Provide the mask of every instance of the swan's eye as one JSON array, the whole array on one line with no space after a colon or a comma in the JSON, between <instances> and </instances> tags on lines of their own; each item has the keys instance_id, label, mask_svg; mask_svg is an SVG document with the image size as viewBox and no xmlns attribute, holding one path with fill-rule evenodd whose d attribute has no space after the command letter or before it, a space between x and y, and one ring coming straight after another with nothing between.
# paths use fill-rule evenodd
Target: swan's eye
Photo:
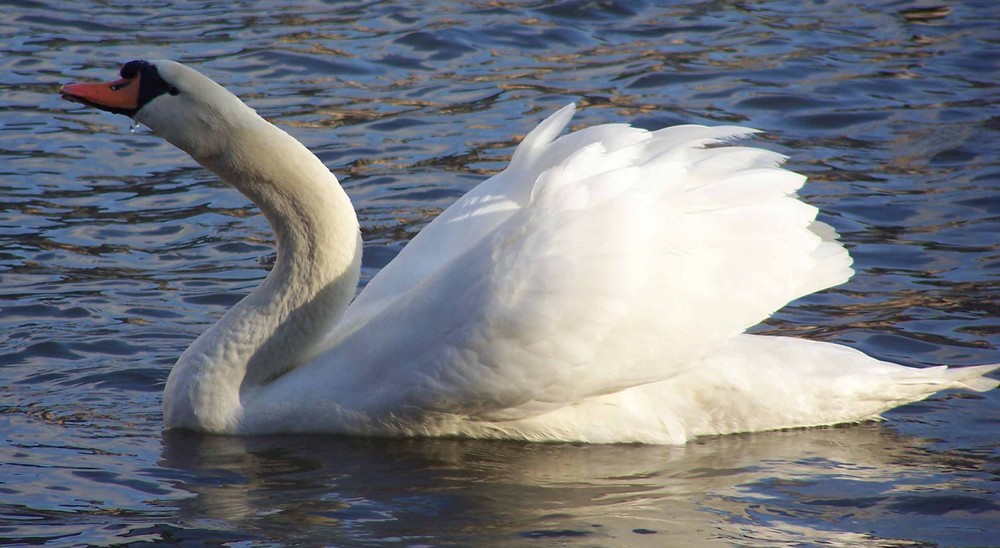
<instances>
[{"instance_id":1,"label":"swan's eye","mask_svg":"<svg viewBox=\"0 0 1000 548\"><path fill-rule=\"evenodd\" d=\"M170 95L175 96L180 94L180 90L174 86L172 85L168 85L167 87L167 91Z\"/></svg>"}]
</instances>

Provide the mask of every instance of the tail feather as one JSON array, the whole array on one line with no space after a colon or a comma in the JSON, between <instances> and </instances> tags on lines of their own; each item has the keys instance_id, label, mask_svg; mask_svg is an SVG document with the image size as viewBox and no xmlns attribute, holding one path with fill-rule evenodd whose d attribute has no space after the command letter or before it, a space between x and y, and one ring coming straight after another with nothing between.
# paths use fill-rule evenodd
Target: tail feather
<instances>
[{"instance_id":1,"label":"tail feather","mask_svg":"<svg viewBox=\"0 0 1000 548\"><path fill-rule=\"evenodd\" d=\"M1000 370L1000 364L954 367L940 366L924 368L905 367L878 360L852 348L825 342L774 336L742 335L705 360L701 367L665 382L656 394L661 401L673 401L673 411L679 415L687 438L699 435L817 426L877 419L881 413L898 406L921 400L941 391L954 389L984 392L996 388L1000 380L986 376Z\"/></svg>"},{"instance_id":2,"label":"tail feather","mask_svg":"<svg viewBox=\"0 0 1000 548\"><path fill-rule=\"evenodd\" d=\"M961 367L951 367L943 366L928 368L920 371L935 373L934 378L949 388L962 389L980 392L985 392L993 389L1000 385L1000 380L988 377L989 373L1000 370L1000 363Z\"/></svg>"}]
</instances>

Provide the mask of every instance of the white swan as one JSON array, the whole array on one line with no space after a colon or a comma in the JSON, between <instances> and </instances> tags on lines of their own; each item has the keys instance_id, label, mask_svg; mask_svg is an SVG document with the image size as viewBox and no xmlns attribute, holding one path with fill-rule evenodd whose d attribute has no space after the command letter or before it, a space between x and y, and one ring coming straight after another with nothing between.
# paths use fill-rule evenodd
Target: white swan
<instances>
[{"instance_id":1,"label":"white swan","mask_svg":"<svg viewBox=\"0 0 1000 548\"><path fill-rule=\"evenodd\" d=\"M556 112L524 138L507 169L475 188L434 220L354 298L361 256L359 225L348 197L326 167L299 142L266 121L222 87L192 69L171 61L125 63L116 83L65 85L60 92L68 99L133 117L210 169L260 207L275 232L279 258L264 282L186 349L171 372L164 394L164 425L219 433L330 432L369 435L461 436L549 441L680 443L699 435L822 425L876 418L883 411L951 387L987 391L999 383L984 376L998 366L917 369L881 362L852 349L828 343L742 333L792 299L844 282L851 276L850 259L831 228L815 220L817 210L794 197L805 177L779 168L780 155L749 147L705 147L755 132L741 127L680 126L649 132L622 125L602 125L557 138L574 113L572 104Z\"/></svg>"}]
</instances>

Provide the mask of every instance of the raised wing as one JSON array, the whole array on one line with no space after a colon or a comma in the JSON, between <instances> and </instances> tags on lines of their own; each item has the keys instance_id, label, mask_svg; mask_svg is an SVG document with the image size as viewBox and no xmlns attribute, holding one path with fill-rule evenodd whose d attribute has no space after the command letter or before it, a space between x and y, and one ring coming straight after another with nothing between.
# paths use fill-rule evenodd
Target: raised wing
<instances>
[{"instance_id":1,"label":"raised wing","mask_svg":"<svg viewBox=\"0 0 1000 548\"><path fill-rule=\"evenodd\" d=\"M517 419L535 415L587 398L678 375L695 361L797 297L840 283L851 276L850 259L830 228L815 221L817 210L794 198L805 177L779 168L782 156L755 148L708 146L755 132L746 128L679 126L651 133L621 125L599 126L554 139L573 114L569 106L542 123L520 146L507 170L473 190L429 225L366 287L332 337L335 346L315 360L328 364L329 381L363 388L353 395L338 394L342 405L376 416L391 413L396 420L429 413L454 414L487 420Z\"/></svg>"}]
</instances>

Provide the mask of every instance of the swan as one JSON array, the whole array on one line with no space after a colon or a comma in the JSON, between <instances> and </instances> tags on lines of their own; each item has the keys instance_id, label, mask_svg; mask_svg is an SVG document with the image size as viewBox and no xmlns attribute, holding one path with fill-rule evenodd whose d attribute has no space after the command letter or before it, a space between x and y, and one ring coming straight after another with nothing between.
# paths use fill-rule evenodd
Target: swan
<instances>
[{"instance_id":1,"label":"swan","mask_svg":"<svg viewBox=\"0 0 1000 548\"><path fill-rule=\"evenodd\" d=\"M852 275L851 258L831 227L816 220L817 210L795 197L806 177L781 168L783 156L761 149L723 144L757 132L743 127L682 125L650 132L621 124L601 125L559 136L575 112L572 104L552 114L521 141L507 168L470 191L423 229L355 298L363 248L355 210L335 176L298 141L267 121L221 86L190 67L168 60L126 62L115 82L66 84L59 90L65 99L130 117L185 152L259 206L273 230L279 255L265 280L189 346L171 370L163 396L164 427L241 435L308 432L374 436L442 436L571 442L678 444L699 436L876 420L881 412L946 389L991 390L999 382L986 376L1000 365L912 368L880 361L851 348L830 343L744 332L793 299L842 283Z\"/></svg>"}]
</instances>

